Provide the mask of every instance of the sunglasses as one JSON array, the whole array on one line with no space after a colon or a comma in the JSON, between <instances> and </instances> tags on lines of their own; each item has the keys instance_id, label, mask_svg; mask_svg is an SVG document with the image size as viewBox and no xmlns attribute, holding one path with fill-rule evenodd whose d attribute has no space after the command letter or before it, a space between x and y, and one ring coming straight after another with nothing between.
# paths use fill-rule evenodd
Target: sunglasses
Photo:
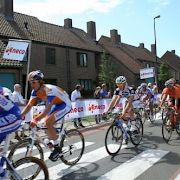
<instances>
[{"instance_id":1,"label":"sunglasses","mask_svg":"<svg viewBox=\"0 0 180 180\"><path fill-rule=\"evenodd\" d=\"M28 81L32 84L36 84L40 82L36 80L35 80L33 81Z\"/></svg>"}]
</instances>

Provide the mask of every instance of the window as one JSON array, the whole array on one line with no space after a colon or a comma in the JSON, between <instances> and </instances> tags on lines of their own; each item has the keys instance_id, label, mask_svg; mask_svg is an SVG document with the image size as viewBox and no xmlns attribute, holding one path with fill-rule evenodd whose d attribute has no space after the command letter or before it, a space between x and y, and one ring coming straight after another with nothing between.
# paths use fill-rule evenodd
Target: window
<instances>
[{"instance_id":1,"label":"window","mask_svg":"<svg viewBox=\"0 0 180 180\"><path fill-rule=\"evenodd\" d=\"M79 79L79 83L80 83L82 87L84 87L85 90L92 90L92 80L90 79Z\"/></svg>"},{"instance_id":2,"label":"window","mask_svg":"<svg viewBox=\"0 0 180 180\"><path fill-rule=\"evenodd\" d=\"M55 64L56 56L56 52L54 48L46 48L46 64Z\"/></svg>"},{"instance_id":3,"label":"window","mask_svg":"<svg viewBox=\"0 0 180 180\"><path fill-rule=\"evenodd\" d=\"M88 65L87 58L87 54L85 53L77 53L77 65L81 67L87 67Z\"/></svg>"}]
</instances>

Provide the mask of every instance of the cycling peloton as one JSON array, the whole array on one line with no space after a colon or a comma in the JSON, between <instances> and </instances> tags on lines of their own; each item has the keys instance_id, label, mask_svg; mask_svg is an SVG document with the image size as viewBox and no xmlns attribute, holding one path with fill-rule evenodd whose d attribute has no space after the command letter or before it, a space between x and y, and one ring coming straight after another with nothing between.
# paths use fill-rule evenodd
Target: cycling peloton
<instances>
[{"instance_id":1,"label":"cycling peloton","mask_svg":"<svg viewBox=\"0 0 180 180\"><path fill-rule=\"evenodd\" d=\"M166 81L164 85L165 85L165 89L164 87L161 97L161 101L159 107L159 108L163 108L162 107L164 103L167 99L168 98L169 98L168 101L169 106L173 107L175 111L176 117L174 118L169 118L173 121L175 125L177 121L180 121L180 85L175 83L174 79L170 79ZM170 125L170 121L169 122L168 120L167 125Z\"/></svg>"},{"instance_id":2,"label":"cycling peloton","mask_svg":"<svg viewBox=\"0 0 180 180\"><path fill-rule=\"evenodd\" d=\"M154 94L151 88L150 89L146 83L143 83L137 88L136 95L137 93L140 99L143 103L147 104L150 110L150 118L153 119L153 106L154 98Z\"/></svg>"},{"instance_id":3,"label":"cycling peloton","mask_svg":"<svg viewBox=\"0 0 180 180\"><path fill-rule=\"evenodd\" d=\"M121 98L126 98L126 101L124 105L122 113L121 112L120 119L121 117L124 121L126 125L128 120L127 116L129 116L131 120L135 119L135 117L133 109L133 105L132 103L134 99L134 89L133 91L131 87L129 87L125 76L121 76L117 77L115 82L117 86L116 91L115 89L114 94L111 101L105 114L106 114L112 111L113 108L117 105ZM125 142L122 142L127 144L127 139L122 140Z\"/></svg>"},{"instance_id":4,"label":"cycling peloton","mask_svg":"<svg viewBox=\"0 0 180 180\"><path fill-rule=\"evenodd\" d=\"M38 70L29 73L27 78L33 90L32 90L30 99L28 103L24 109L23 110L21 115L23 116L28 113L31 109L34 104L40 99L44 101L46 103L44 111L37 116L32 120L31 119L30 127L34 127L38 121L39 121L43 118L45 118L45 126L47 127L47 131L46 132L49 139L49 140L53 141L54 146L54 150L52 152L49 157L50 160L53 160L57 158L60 152L59 151L59 145L60 139L59 141L58 135L54 127L53 128L54 125L57 121L62 119L66 114L70 112L71 108L71 102L68 95L62 88L52 85L48 84L44 84L43 80L44 76L42 72Z\"/></svg>"}]
</instances>

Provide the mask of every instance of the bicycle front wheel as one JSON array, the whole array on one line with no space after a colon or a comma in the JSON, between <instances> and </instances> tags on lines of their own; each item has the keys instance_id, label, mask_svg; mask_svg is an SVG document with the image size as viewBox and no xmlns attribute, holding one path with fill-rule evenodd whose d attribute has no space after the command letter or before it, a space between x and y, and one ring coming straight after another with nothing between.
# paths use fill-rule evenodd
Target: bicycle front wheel
<instances>
[{"instance_id":1,"label":"bicycle front wheel","mask_svg":"<svg viewBox=\"0 0 180 180\"><path fill-rule=\"evenodd\" d=\"M131 132L130 130L130 137L132 144L136 146L137 145L139 145L142 139L143 135L143 126L142 122L140 118L136 118L135 120L131 122L132 130Z\"/></svg>"},{"instance_id":2,"label":"bicycle front wheel","mask_svg":"<svg viewBox=\"0 0 180 180\"><path fill-rule=\"evenodd\" d=\"M164 123L162 125L162 133L163 139L164 139L166 143L168 143L172 135L172 133L173 129L171 125L167 125L171 123L167 123L169 120L170 122L169 117L168 115L167 115L164 120Z\"/></svg>"},{"instance_id":3,"label":"bicycle front wheel","mask_svg":"<svg viewBox=\"0 0 180 180\"><path fill-rule=\"evenodd\" d=\"M76 129L70 129L72 130L68 130L62 137L60 144L60 154L63 154L60 157L61 160L67 165L73 165L77 163L81 158L83 154L85 145L84 137L81 132Z\"/></svg>"},{"instance_id":4,"label":"bicycle front wheel","mask_svg":"<svg viewBox=\"0 0 180 180\"><path fill-rule=\"evenodd\" d=\"M16 171L15 173L13 169L10 168L12 167L7 166L10 173L9 174L9 179L13 180L16 179L17 176L16 173L23 179L21 180L29 180L40 179L49 180L49 175L47 167L43 161L37 158L33 157L27 157L20 159L13 163L13 168L14 167ZM35 170L40 169L40 171L38 172Z\"/></svg>"},{"instance_id":5,"label":"bicycle front wheel","mask_svg":"<svg viewBox=\"0 0 180 180\"><path fill-rule=\"evenodd\" d=\"M123 138L123 133L121 127L117 126L114 122L108 129L105 137L105 145L106 151L107 151L109 155L116 155L119 151L121 149Z\"/></svg>"},{"instance_id":6,"label":"bicycle front wheel","mask_svg":"<svg viewBox=\"0 0 180 180\"><path fill-rule=\"evenodd\" d=\"M30 146L32 141L30 137L29 139L25 139L20 141L12 147L8 156L8 158L13 164L23 157L33 156L35 157L43 160L44 158L43 150L39 143L37 142L35 142L34 146L33 144L33 149L30 153ZM40 172L40 168L36 167L38 168L36 170L38 174Z\"/></svg>"}]
</instances>

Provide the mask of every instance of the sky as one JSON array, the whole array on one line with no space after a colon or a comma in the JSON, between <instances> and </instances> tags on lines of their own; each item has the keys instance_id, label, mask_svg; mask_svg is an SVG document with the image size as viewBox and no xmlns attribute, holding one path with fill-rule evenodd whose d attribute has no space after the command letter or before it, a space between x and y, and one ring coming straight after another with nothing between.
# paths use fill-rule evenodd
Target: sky
<instances>
[{"instance_id":1,"label":"sky","mask_svg":"<svg viewBox=\"0 0 180 180\"><path fill-rule=\"evenodd\" d=\"M64 0L14 0L14 11L17 12L37 17L39 20L54 24L61 26L65 25L64 24L64 19L71 18L73 27L81 29L87 32L87 21L94 21L96 24L96 31L97 41L102 35L110 37L110 30L116 29L121 36L121 41L130 45L139 46L139 43L144 43L146 49L151 50L151 44L155 44L154 27L154 21L155 23L156 35L157 55L160 57L167 51L175 50L175 53L180 57L180 15L179 11L180 7L180 0ZM160 18L153 19L160 14Z\"/></svg>"}]
</instances>

